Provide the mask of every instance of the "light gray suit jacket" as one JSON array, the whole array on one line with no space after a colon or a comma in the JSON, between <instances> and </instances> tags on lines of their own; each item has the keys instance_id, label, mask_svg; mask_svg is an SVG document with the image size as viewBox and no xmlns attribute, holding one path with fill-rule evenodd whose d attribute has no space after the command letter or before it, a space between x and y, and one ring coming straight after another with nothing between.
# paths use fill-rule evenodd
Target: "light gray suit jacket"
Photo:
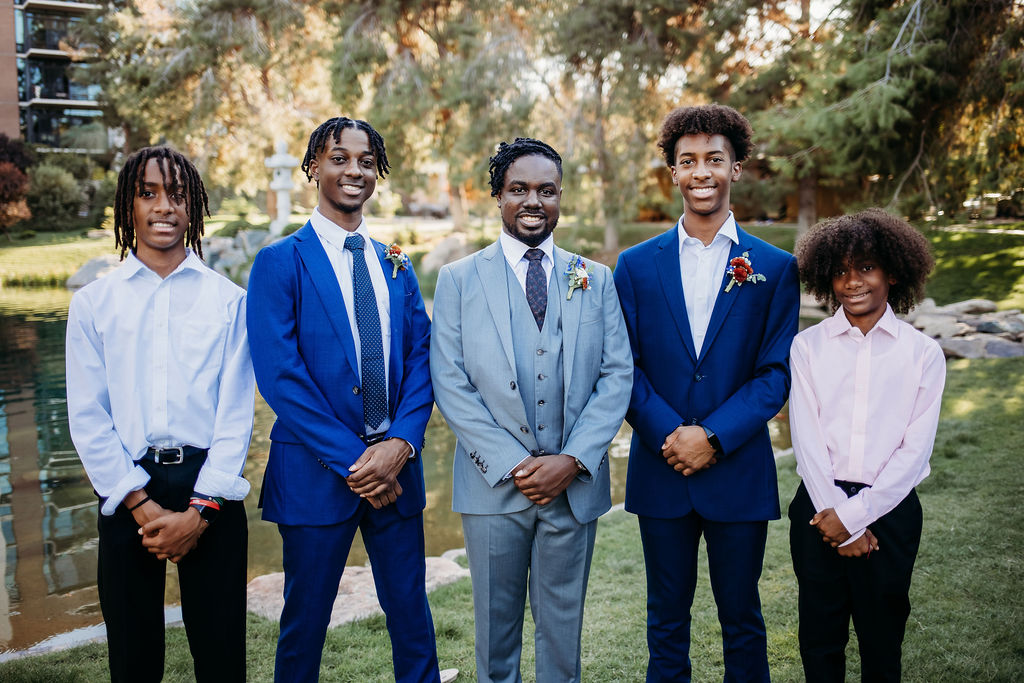
<instances>
[{"instance_id":1,"label":"light gray suit jacket","mask_svg":"<svg viewBox=\"0 0 1024 683\"><path fill-rule=\"evenodd\" d=\"M453 484L453 509L459 513L490 514L520 511L533 504L505 476L538 445L529 425L520 391L513 348L506 261L498 241L482 250L440 269L433 306L430 363L436 403L457 437ZM579 459L591 474L578 476L567 488L568 501L578 523L589 523L611 507L607 452L609 444L621 426L630 397L633 373L631 349L610 270L596 262L588 291L577 289L567 302L568 282L564 274L571 254L555 246L553 275L557 280L560 295L547 306L560 306L563 326L564 410L563 452Z\"/></svg>"}]
</instances>

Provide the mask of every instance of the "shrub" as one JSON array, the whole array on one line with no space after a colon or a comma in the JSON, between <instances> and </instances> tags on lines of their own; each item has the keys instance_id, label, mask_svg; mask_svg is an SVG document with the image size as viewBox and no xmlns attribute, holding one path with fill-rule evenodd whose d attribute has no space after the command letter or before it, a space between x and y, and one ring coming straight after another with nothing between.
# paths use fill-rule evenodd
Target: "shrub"
<instances>
[{"instance_id":1,"label":"shrub","mask_svg":"<svg viewBox=\"0 0 1024 683\"><path fill-rule=\"evenodd\" d=\"M30 170L30 185L26 199L33 216L32 227L38 230L49 231L63 231L78 226L78 211L83 199L81 190L73 175L64 169L48 165L40 165Z\"/></svg>"},{"instance_id":2,"label":"shrub","mask_svg":"<svg viewBox=\"0 0 1024 683\"><path fill-rule=\"evenodd\" d=\"M11 161L0 161L0 228L6 232L7 228L17 222L30 216L25 198L29 185L28 177Z\"/></svg>"},{"instance_id":3,"label":"shrub","mask_svg":"<svg viewBox=\"0 0 1024 683\"><path fill-rule=\"evenodd\" d=\"M0 133L0 162L11 162L23 172L35 164L36 160L34 152L19 139L13 138L9 138L6 134Z\"/></svg>"}]
</instances>

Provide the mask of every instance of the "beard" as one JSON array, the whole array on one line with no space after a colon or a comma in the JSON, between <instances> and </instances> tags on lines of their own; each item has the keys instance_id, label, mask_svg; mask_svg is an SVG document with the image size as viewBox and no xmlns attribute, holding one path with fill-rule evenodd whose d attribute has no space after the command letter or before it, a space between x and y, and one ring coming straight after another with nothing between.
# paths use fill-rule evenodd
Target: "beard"
<instances>
[{"instance_id":1,"label":"beard","mask_svg":"<svg viewBox=\"0 0 1024 683\"><path fill-rule=\"evenodd\" d=\"M510 224L503 220L503 230L515 239L532 248L536 247L540 244L553 232L557 225L558 219L557 216L553 221L545 222L542 227L532 231L523 230L514 223Z\"/></svg>"}]
</instances>

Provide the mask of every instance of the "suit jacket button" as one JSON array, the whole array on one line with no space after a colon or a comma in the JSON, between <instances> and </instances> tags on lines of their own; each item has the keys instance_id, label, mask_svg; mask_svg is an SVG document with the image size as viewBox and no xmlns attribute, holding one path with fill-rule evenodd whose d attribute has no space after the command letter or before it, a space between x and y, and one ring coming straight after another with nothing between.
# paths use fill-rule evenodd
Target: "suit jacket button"
<instances>
[{"instance_id":1,"label":"suit jacket button","mask_svg":"<svg viewBox=\"0 0 1024 683\"><path fill-rule=\"evenodd\" d=\"M694 381L701 382L704 377L703 375L699 374L695 374L694 379L696 380Z\"/></svg>"},{"instance_id":2,"label":"suit jacket button","mask_svg":"<svg viewBox=\"0 0 1024 683\"><path fill-rule=\"evenodd\" d=\"M528 433L529 433L529 428L525 425L520 427L521 432L525 434Z\"/></svg>"},{"instance_id":3,"label":"suit jacket button","mask_svg":"<svg viewBox=\"0 0 1024 683\"><path fill-rule=\"evenodd\" d=\"M356 386L352 386L352 392L355 396L356 395L360 394L360 387Z\"/></svg>"},{"instance_id":4,"label":"suit jacket button","mask_svg":"<svg viewBox=\"0 0 1024 683\"><path fill-rule=\"evenodd\" d=\"M510 385L510 389L514 391L515 391L517 387L515 382L511 380Z\"/></svg>"},{"instance_id":5,"label":"suit jacket button","mask_svg":"<svg viewBox=\"0 0 1024 683\"><path fill-rule=\"evenodd\" d=\"M538 430L544 430L546 427L547 426L542 424L538 426Z\"/></svg>"}]
</instances>

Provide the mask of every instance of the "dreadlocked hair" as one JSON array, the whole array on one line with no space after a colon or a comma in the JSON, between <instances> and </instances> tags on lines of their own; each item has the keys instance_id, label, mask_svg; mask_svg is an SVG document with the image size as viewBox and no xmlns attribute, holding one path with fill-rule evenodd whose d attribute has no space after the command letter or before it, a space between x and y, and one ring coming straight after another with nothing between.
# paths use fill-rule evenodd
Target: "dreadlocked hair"
<instances>
[{"instance_id":1,"label":"dreadlocked hair","mask_svg":"<svg viewBox=\"0 0 1024 683\"><path fill-rule=\"evenodd\" d=\"M201 238L204 233L204 215L209 216L208 195L197 169L184 155L166 146L155 146L141 149L129 156L118 177L114 203L115 247L120 249L120 259L124 259L129 249L133 251L137 248L133 210L134 200L144 189L145 168L151 159L157 160L164 186L168 193L181 191L185 198L189 222L185 234L185 246L190 247L202 258Z\"/></svg>"},{"instance_id":2,"label":"dreadlocked hair","mask_svg":"<svg viewBox=\"0 0 1024 683\"><path fill-rule=\"evenodd\" d=\"M731 145L737 162L743 162L748 158L753 148L751 139L753 132L750 124L744 116L734 109L723 105L712 104L677 108L669 113L662 124L659 136L658 144L668 165L672 167L675 163L675 148L679 137L701 134L710 135L720 134L727 138Z\"/></svg>"},{"instance_id":3,"label":"dreadlocked hair","mask_svg":"<svg viewBox=\"0 0 1024 683\"><path fill-rule=\"evenodd\" d=\"M326 121L316 128L310 136L305 155L302 162L301 168L308 180L312 180L310 165L324 149L329 138L333 138L334 142L340 142L342 131L346 128L354 128L367 134L376 161L378 177L382 178L389 173L390 169L383 138L370 124L362 120L355 120L344 117L335 117Z\"/></svg>"},{"instance_id":4,"label":"dreadlocked hair","mask_svg":"<svg viewBox=\"0 0 1024 683\"><path fill-rule=\"evenodd\" d=\"M834 313L840 304L833 290L833 279L839 271L846 268L851 259L872 258L885 273L896 281L889 289L888 302L896 313L906 314L924 295L924 284L935 263L927 239L910 224L878 208L870 208L855 214L827 219L817 224L797 241L795 251L801 279L807 290L820 302L829 304Z\"/></svg>"},{"instance_id":5,"label":"dreadlocked hair","mask_svg":"<svg viewBox=\"0 0 1024 683\"><path fill-rule=\"evenodd\" d=\"M552 161L556 167L560 178L562 174L562 160L559 154L550 146L542 141L531 138L516 137L513 143L500 142L495 155L489 158L489 182L491 190L490 195L496 198L501 193L509 166L517 159L524 156L536 155L544 157Z\"/></svg>"}]
</instances>

